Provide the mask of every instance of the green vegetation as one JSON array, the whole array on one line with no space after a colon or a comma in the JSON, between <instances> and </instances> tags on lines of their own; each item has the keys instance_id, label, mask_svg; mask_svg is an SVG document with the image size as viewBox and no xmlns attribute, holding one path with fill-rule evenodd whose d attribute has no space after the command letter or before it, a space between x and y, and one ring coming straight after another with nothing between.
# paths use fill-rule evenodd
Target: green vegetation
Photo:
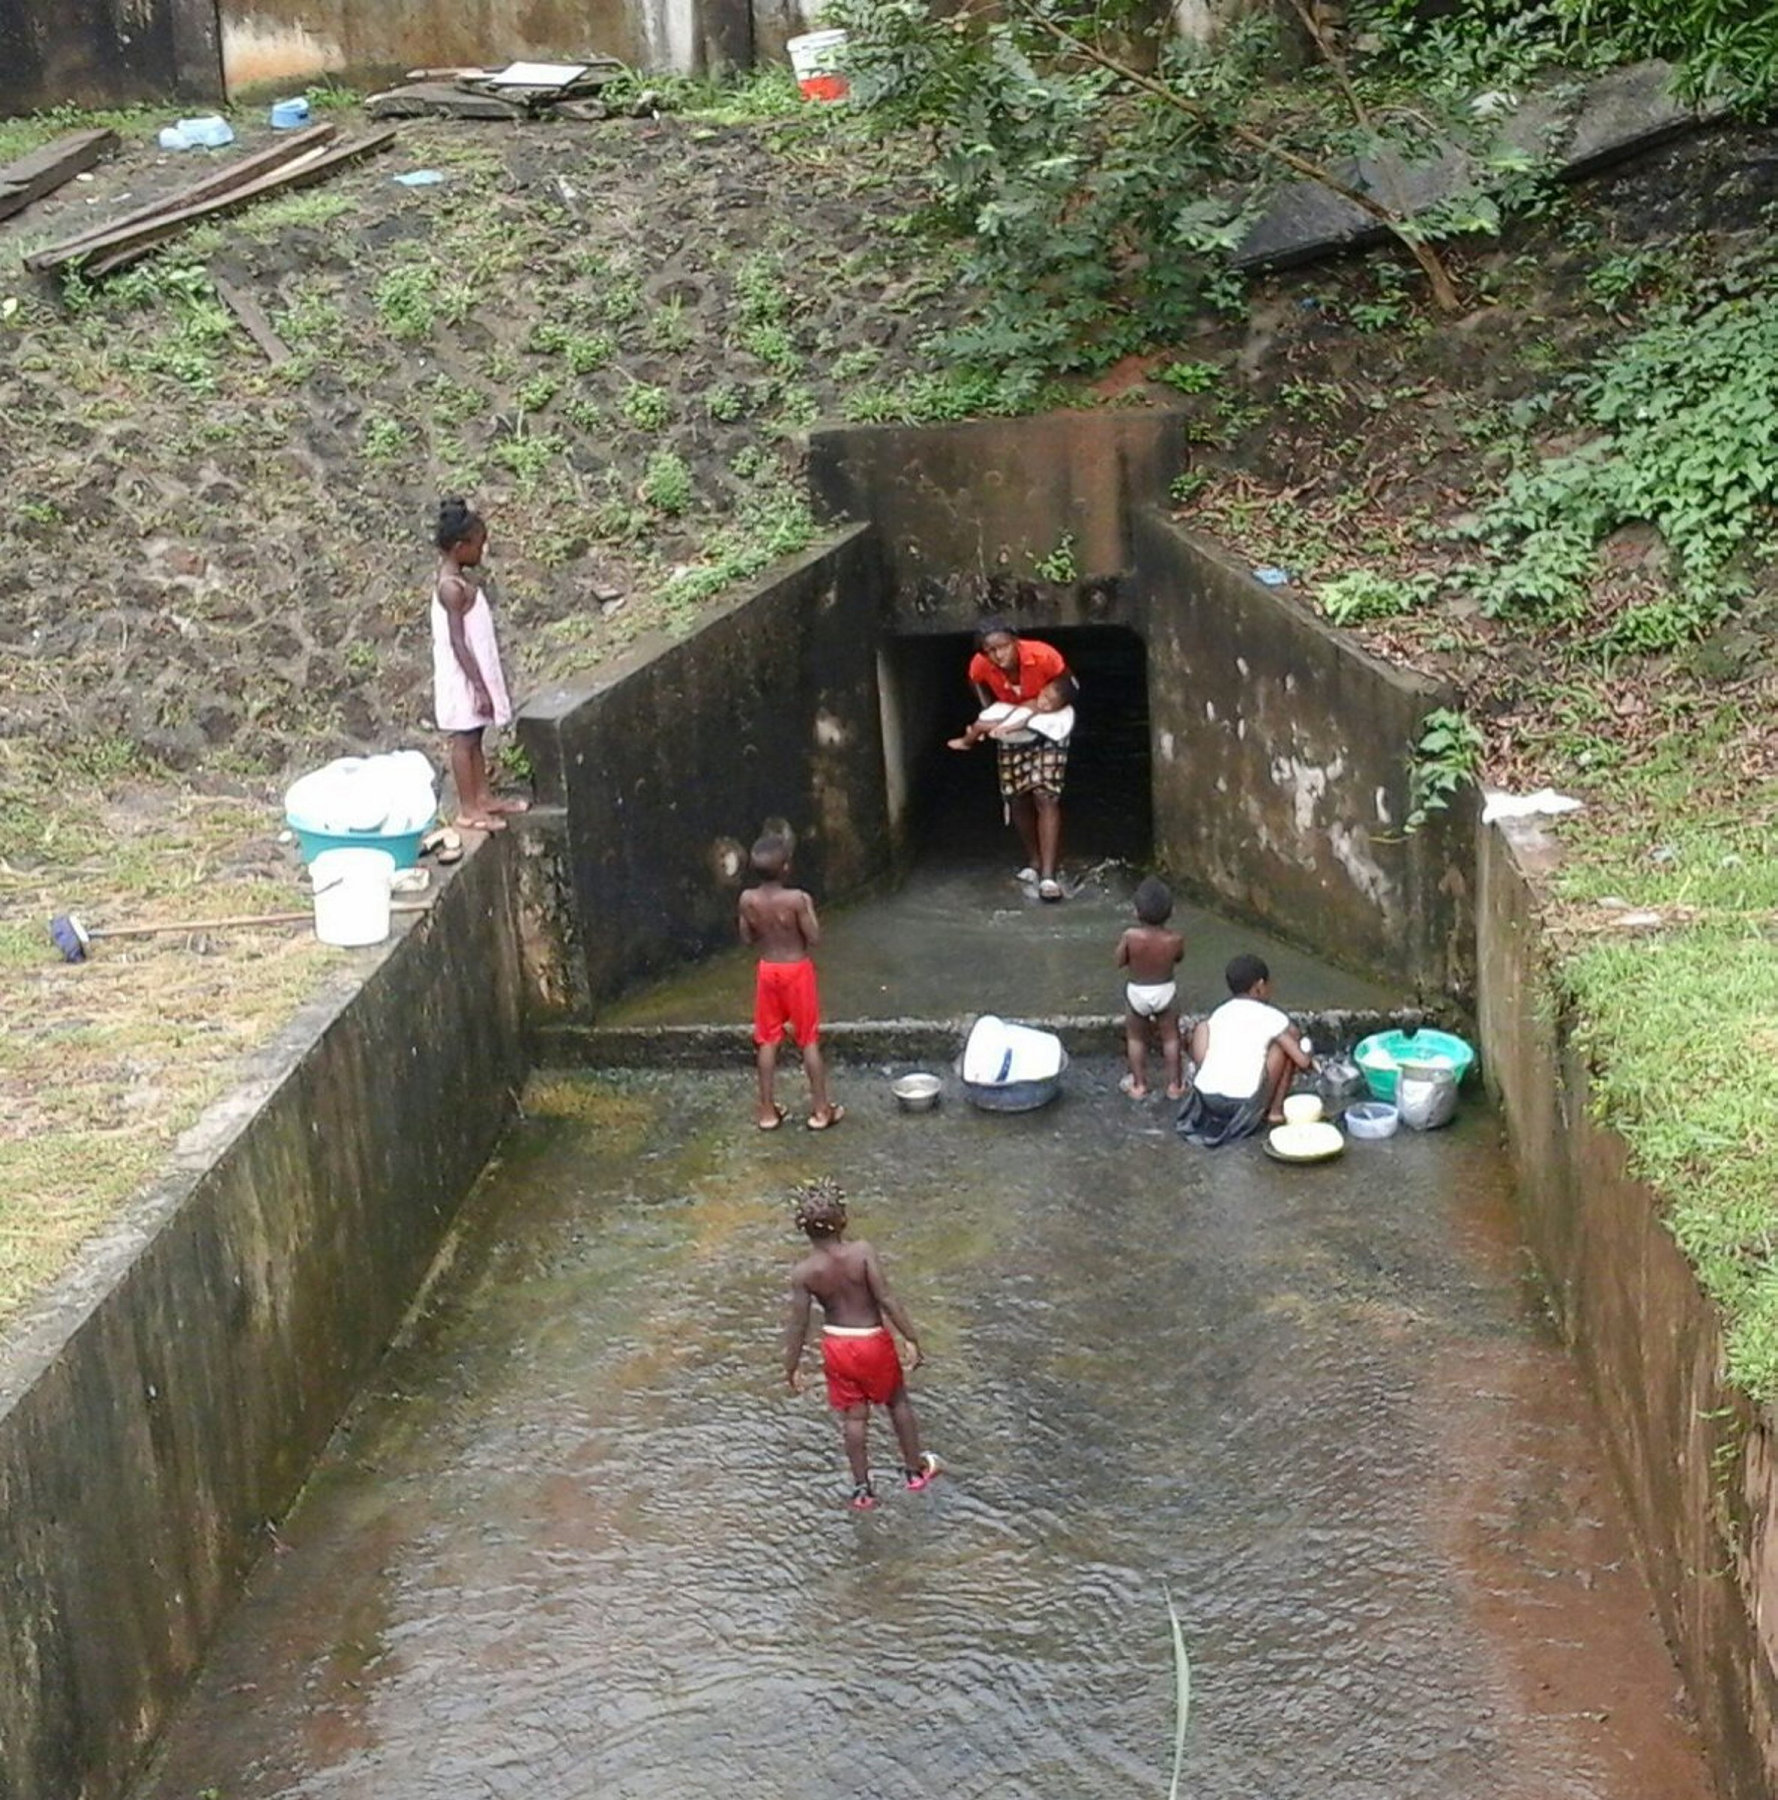
<instances>
[{"instance_id":1,"label":"green vegetation","mask_svg":"<svg viewBox=\"0 0 1778 1800\"><path fill-rule=\"evenodd\" d=\"M1556 10L1578 43L1607 55L1644 55L1665 57L1681 63L1687 87L1694 93L1733 95L1751 106L1767 101L1778 88L1778 32L1774 32L1771 7L1762 0L1557 0Z\"/></svg>"},{"instance_id":2,"label":"green vegetation","mask_svg":"<svg viewBox=\"0 0 1778 1800\"><path fill-rule=\"evenodd\" d=\"M373 295L375 307L390 335L405 345L421 343L432 337L437 325L439 276L433 265L417 261L399 265L391 270L377 283Z\"/></svg>"},{"instance_id":3,"label":"green vegetation","mask_svg":"<svg viewBox=\"0 0 1778 1800\"><path fill-rule=\"evenodd\" d=\"M649 457L642 485L642 494L649 504L670 516L677 517L688 510L693 496L693 484L690 469L683 459L672 450L660 450Z\"/></svg>"},{"instance_id":4,"label":"green vegetation","mask_svg":"<svg viewBox=\"0 0 1778 1800\"><path fill-rule=\"evenodd\" d=\"M1282 20L1261 9L1245 14L1206 49L1167 33L1165 10L1124 0L1015 0L995 22L965 31L915 0L838 0L832 17L849 31L848 72L856 102L892 126L929 133L936 151L924 169L929 199L914 228L959 245L956 279L974 301L974 317L943 337L943 350L960 365L992 370L1025 398L1049 376L1098 373L1127 355L1177 340L1204 309L1239 310L1242 290L1227 261L1278 181L1307 177L1361 209L1392 233L1440 312L1456 313L1464 299L1441 242L1497 229L1505 213L1532 211L1546 202L1542 169L1503 141L1469 85L1447 68L1416 86L1412 105L1398 104L1399 69L1419 44L1417 13L1403 2L1372 6L1360 42L1376 41L1378 73L1356 66L1307 0L1291 7L1327 78L1285 91L1276 80ZM1343 160L1391 147L1412 160L1452 142L1469 150L1476 184L1410 218L1342 179ZM1468 66L1522 67L1533 38L1543 55L1553 34L1472 4L1439 28L1474 48ZM1410 301L1398 290L1352 309L1360 327L1380 330L1405 318Z\"/></svg>"},{"instance_id":5,"label":"green vegetation","mask_svg":"<svg viewBox=\"0 0 1778 1800\"><path fill-rule=\"evenodd\" d=\"M664 388L641 383L633 383L620 401L618 409L622 417L639 430L649 432L658 432L667 426L672 416L672 400Z\"/></svg>"},{"instance_id":6,"label":"green vegetation","mask_svg":"<svg viewBox=\"0 0 1778 1800\"><path fill-rule=\"evenodd\" d=\"M1411 809L1404 827L1409 834L1421 829L1432 815L1444 812L1460 791L1474 783L1479 773L1485 740L1477 727L1460 713L1443 707L1427 713L1411 759Z\"/></svg>"},{"instance_id":7,"label":"green vegetation","mask_svg":"<svg viewBox=\"0 0 1778 1800\"><path fill-rule=\"evenodd\" d=\"M762 497L743 506L734 525L716 530L705 543L700 562L672 576L665 593L683 617L690 608L738 582L757 575L776 561L810 547L817 533L814 519L801 495L788 493L775 497Z\"/></svg>"},{"instance_id":8,"label":"green vegetation","mask_svg":"<svg viewBox=\"0 0 1778 1800\"><path fill-rule=\"evenodd\" d=\"M1403 615L1428 598L1436 584L1428 577L1409 579L1388 576L1361 569L1319 583L1315 591L1315 600L1329 622L1342 627Z\"/></svg>"},{"instance_id":9,"label":"green vegetation","mask_svg":"<svg viewBox=\"0 0 1778 1800\"><path fill-rule=\"evenodd\" d=\"M1672 586L1636 599L1611 626L1605 645L1614 651L1656 651L1683 643L1719 621L1738 587L1732 565L1756 539L1778 488L1778 296L1721 301L1696 316L1678 308L1610 352L1583 381L1573 404L1574 422L1591 434L1579 447L1554 456L1523 449L1500 495L1483 513L1475 529L1488 557L1476 583L1487 612L1551 619L1579 606L1597 569L1596 548L1616 528L1645 521L1658 530L1672 559Z\"/></svg>"},{"instance_id":10,"label":"green vegetation","mask_svg":"<svg viewBox=\"0 0 1778 1800\"><path fill-rule=\"evenodd\" d=\"M1770 854L1778 816L1778 779L1748 781L1740 774L1749 719L1733 705L1709 703L1681 722L1652 758L1603 782L1596 804L1564 825L1565 859L1557 878L1558 928L1568 941L1559 973L1573 1000L1598 1114L1627 1140L1636 1172L1667 1200L1669 1225L1725 1317L1728 1379L1763 1405L1778 1399L1778 1141L1771 1131L1773 1058L1778 1051L1778 863ZM1627 906L1660 916L1659 930L1633 933L1617 923Z\"/></svg>"},{"instance_id":11,"label":"green vegetation","mask_svg":"<svg viewBox=\"0 0 1778 1800\"><path fill-rule=\"evenodd\" d=\"M1034 564L1034 572L1040 580L1060 584L1074 583L1079 577L1075 536L1071 533L1064 533L1050 552Z\"/></svg>"}]
</instances>

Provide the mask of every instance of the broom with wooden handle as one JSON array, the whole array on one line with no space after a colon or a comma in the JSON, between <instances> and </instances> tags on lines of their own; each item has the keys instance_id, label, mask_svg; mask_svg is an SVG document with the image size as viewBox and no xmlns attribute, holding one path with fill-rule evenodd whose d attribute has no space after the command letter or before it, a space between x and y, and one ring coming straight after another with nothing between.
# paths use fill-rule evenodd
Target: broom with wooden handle
<instances>
[{"instance_id":1,"label":"broom with wooden handle","mask_svg":"<svg viewBox=\"0 0 1778 1800\"><path fill-rule=\"evenodd\" d=\"M270 928L313 923L313 910L236 916L128 926L89 928L74 914L57 915L48 923L51 940L66 962L77 963L87 960L87 950L94 941L148 936L159 934L187 934L213 930ZM429 901L394 901L391 906L392 913L409 914L427 911Z\"/></svg>"}]
</instances>

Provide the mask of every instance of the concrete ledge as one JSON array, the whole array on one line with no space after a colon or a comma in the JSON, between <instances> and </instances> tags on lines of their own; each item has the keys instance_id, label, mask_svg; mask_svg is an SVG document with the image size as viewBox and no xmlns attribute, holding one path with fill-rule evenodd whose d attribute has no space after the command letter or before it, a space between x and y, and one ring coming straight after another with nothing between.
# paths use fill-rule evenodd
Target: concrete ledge
<instances>
[{"instance_id":1,"label":"concrete ledge","mask_svg":"<svg viewBox=\"0 0 1778 1800\"><path fill-rule=\"evenodd\" d=\"M511 853L497 843L481 847L405 933L380 950L345 955L339 979L251 1063L245 1081L180 1141L173 1174L140 1198L0 1340L0 1793L12 1800L108 1800L124 1791L205 1653L215 1630L340 1417L400 1322L460 1202L497 1143L524 1072Z\"/></svg>"},{"instance_id":2,"label":"concrete ledge","mask_svg":"<svg viewBox=\"0 0 1778 1800\"><path fill-rule=\"evenodd\" d=\"M1778 1458L1771 1418L1722 1385L1721 1323L1666 1226L1662 1198L1633 1176L1623 1139L1594 1122L1588 1062L1573 1040L1561 992L1549 970L1534 877L1556 861L1557 847L1533 824L1481 832L1479 922L1482 1067L1505 1112L1524 1232L1561 1327L1589 1381L1662 1626L1690 1693L1723 1800L1770 1800L1778 1786L1778 1489Z\"/></svg>"},{"instance_id":3,"label":"concrete ledge","mask_svg":"<svg viewBox=\"0 0 1778 1800\"><path fill-rule=\"evenodd\" d=\"M534 1049L541 1065L560 1068L660 1067L698 1069L742 1067L752 1060L753 1046L748 1025L724 1023L644 1026L550 1025L536 1035ZM976 1015L961 1015L953 1018L840 1021L822 1025L822 1044L837 1059L856 1062L944 1061L956 1058ZM1348 1045L1377 1030L1441 1022L1414 1008L1391 1011L1339 1010L1291 1014L1298 1026L1319 1046ZM1023 1022L1058 1035L1071 1056L1122 1053L1125 1031L1121 1015L1061 1015L1027 1018ZM1197 1015L1181 1015L1186 1029L1197 1022Z\"/></svg>"}]
</instances>

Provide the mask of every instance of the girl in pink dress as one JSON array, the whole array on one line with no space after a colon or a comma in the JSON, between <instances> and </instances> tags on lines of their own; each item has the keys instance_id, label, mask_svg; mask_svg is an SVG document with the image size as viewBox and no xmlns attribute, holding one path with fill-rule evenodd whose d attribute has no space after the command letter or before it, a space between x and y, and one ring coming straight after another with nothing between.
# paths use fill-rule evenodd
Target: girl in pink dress
<instances>
[{"instance_id":1,"label":"girl in pink dress","mask_svg":"<svg viewBox=\"0 0 1778 1800\"><path fill-rule=\"evenodd\" d=\"M466 574L480 565L489 538L484 521L460 498L449 498L440 503L436 540L442 559L431 604L436 723L448 736L450 761L458 799L458 825L487 830L506 829L504 814L526 811L526 801L497 799L489 781L482 743L485 727L510 723L512 711L501 668L491 609L485 594Z\"/></svg>"}]
</instances>

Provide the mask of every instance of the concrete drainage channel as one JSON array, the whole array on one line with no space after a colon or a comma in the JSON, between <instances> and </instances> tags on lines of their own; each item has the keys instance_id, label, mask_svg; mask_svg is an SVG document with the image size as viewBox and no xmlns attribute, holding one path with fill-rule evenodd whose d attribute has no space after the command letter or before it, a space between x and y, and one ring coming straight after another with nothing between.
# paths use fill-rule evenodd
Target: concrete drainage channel
<instances>
[{"instance_id":1,"label":"concrete drainage channel","mask_svg":"<svg viewBox=\"0 0 1778 1800\"><path fill-rule=\"evenodd\" d=\"M1370 985L1363 1000L1297 990L1316 1036L1345 1043L1399 1010L1454 1021L1478 1004L1484 1067L1505 1108L1523 1224L1588 1382L1665 1635L1680 1665L1723 1796L1778 1792L1778 1682L1756 1621L1772 1483L1765 1425L1717 1388L1714 1322L1618 1151L1585 1120L1585 1078L1544 991L1521 847L1485 836L1479 914L1471 817L1406 837L1406 747L1441 690L1377 664L1181 530L1158 505L1180 449L1167 418L1081 416L934 431L847 431L818 437L811 461L818 491L842 523L831 541L673 645L646 646L593 689L540 695L522 725L543 802L522 835L471 857L430 913L297 1024L244 1092L184 1146L180 1166L7 1338L0 1373L0 1479L11 1552L0 1572L0 1791L28 1800L127 1793L218 1638L249 1575L401 1321L514 1110L526 1068L648 1066L652 1075L590 1076L588 1159L647 1143L659 1167L678 1166L649 1096L670 1067L739 1070L700 1079L745 1108L745 1038L726 1004L678 1020L626 1017L624 999L730 942L741 843L774 814L798 830L798 876L825 899L896 890L943 829L921 804L935 792L934 725L964 702L938 650L991 605L1044 636L1087 632L1146 683L1145 811L1098 853L1159 865L1247 930L1329 946ZM868 1006L860 994L829 1035L852 1069L952 1056L964 1022L956 1005ZM1099 1119L1117 1028L1096 985L1046 1010L1087 1067L1079 1120ZM295 1793L303 1780L234 1737L223 1792ZM1137 1135L1212 1210L1217 1191L1154 1118ZM1029 1225L1089 1264L1096 1253L1047 1195ZM764 1144L700 1149L709 1166L765 1183ZM1020 578L1067 535L1081 578L1061 585ZM989 974L1022 927L1011 915L967 954ZM725 1189L687 1186L711 1231L735 1229ZM1612 1732L1587 1748L1589 1792L1611 1795ZM892 1181L896 1144L874 1125L857 1153ZM403 1787L363 1764L364 1791L445 1793L452 1780ZM455 1252L494 1255L472 1208ZM541 1751L519 1792L555 1792ZM1545 1761L1539 1775L1539 1793L1582 1773ZM1240 1788L1238 1745L1228 1766L1203 1791ZM632 1149L608 1178L647 1183ZM1275 1317L1277 1294L1255 1287L1253 1320ZM960 1763L951 1791L974 1792L981 1772ZM1741 1447L1727 1493L1721 1444Z\"/></svg>"}]
</instances>

